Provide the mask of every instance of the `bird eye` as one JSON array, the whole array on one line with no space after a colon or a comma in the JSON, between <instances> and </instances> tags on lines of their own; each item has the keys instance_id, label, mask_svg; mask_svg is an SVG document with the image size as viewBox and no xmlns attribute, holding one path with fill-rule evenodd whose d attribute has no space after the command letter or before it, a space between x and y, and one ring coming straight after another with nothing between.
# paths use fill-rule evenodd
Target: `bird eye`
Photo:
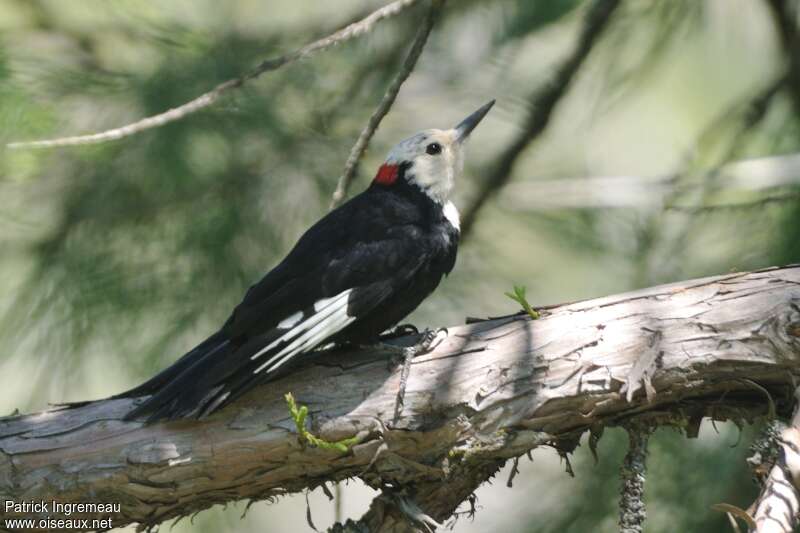
<instances>
[{"instance_id":1,"label":"bird eye","mask_svg":"<svg viewBox=\"0 0 800 533\"><path fill-rule=\"evenodd\" d=\"M440 144L435 142L428 145L427 145L426 149L426 153L431 155L435 155L440 154L442 149Z\"/></svg>"}]
</instances>

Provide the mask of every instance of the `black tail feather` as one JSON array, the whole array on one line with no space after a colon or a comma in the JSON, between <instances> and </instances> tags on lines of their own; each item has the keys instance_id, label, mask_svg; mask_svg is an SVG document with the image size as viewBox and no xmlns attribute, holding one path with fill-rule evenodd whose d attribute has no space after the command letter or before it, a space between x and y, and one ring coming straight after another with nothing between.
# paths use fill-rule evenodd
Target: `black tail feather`
<instances>
[{"instance_id":1,"label":"black tail feather","mask_svg":"<svg viewBox=\"0 0 800 533\"><path fill-rule=\"evenodd\" d=\"M151 396L127 414L124 420L131 420L145 417L150 422L162 419L171 419L194 416L203 403L203 395L209 394L209 389L204 387L201 382L207 380L212 376L221 378L220 374L211 372L218 362L225 359L232 347L228 340L212 337L185 355L172 365L141 385L114 397L135 397L149 395Z\"/></svg>"},{"instance_id":2,"label":"black tail feather","mask_svg":"<svg viewBox=\"0 0 800 533\"><path fill-rule=\"evenodd\" d=\"M134 397L151 395L125 416L125 420L144 419L150 422L167 419L198 418L208 415L226 405L260 382L269 380L281 374L253 374L259 362L251 360L251 356L281 333L278 329L251 340L239 345L217 333L147 382L115 397Z\"/></svg>"},{"instance_id":3,"label":"black tail feather","mask_svg":"<svg viewBox=\"0 0 800 533\"><path fill-rule=\"evenodd\" d=\"M183 372L195 363L199 357L207 353L225 340L222 334L217 332L198 345L193 349L185 354L177 361L147 381L136 387L119 394L112 396L111 399L126 398L133 398L148 395L152 395L175 379Z\"/></svg>"}]
</instances>

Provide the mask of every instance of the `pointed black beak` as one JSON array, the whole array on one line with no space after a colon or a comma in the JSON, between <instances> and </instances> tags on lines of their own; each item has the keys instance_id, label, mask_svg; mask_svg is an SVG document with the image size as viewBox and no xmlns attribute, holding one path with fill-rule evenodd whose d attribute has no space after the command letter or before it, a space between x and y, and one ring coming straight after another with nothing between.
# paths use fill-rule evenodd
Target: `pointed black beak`
<instances>
[{"instance_id":1,"label":"pointed black beak","mask_svg":"<svg viewBox=\"0 0 800 533\"><path fill-rule=\"evenodd\" d=\"M493 99L463 120L454 129L456 130L458 142L464 142L493 106L496 101Z\"/></svg>"}]
</instances>

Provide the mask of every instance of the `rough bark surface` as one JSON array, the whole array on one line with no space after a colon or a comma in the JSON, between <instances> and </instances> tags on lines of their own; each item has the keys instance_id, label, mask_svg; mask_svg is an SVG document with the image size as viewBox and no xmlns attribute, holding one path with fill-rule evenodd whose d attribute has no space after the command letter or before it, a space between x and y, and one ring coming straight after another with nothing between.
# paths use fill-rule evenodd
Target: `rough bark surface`
<instances>
[{"instance_id":1,"label":"rough bark surface","mask_svg":"<svg viewBox=\"0 0 800 533\"><path fill-rule=\"evenodd\" d=\"M449 328L449 336L433 352L414 359L402 413L393 419L400 369L389 369L386 353L342 350L260 389L209 419L147 425L119 420L134 402L129 400L100 401L82 407L0 419L0 499L75 502L121 502L121 512L111 515L115 527L134 522L147 526L231 500L268 498L352 476L360 476L369 484L386 489L359 523L350 523L351 531L420 531L427 527L410 518L409 504L429 519L443 521L507 460L546 442L567 449L588 429L629 422L634 417L653 423L684 423L689 433L702 416L743 419L768 412L773 404L782 412L791 412L793 382L800 374L800 265L689 281L545 309L538 321L521 314ZM361 441L347 453L313 448L300 443L283 397L288 391L309 408L312 432L330 441L358 435Z\"/></svg>"}]
</instances>

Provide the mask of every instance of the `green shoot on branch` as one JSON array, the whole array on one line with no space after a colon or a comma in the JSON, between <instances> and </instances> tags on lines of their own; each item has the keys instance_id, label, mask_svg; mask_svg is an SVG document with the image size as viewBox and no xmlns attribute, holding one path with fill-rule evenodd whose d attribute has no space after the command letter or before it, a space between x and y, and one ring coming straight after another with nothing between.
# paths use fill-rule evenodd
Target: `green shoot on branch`
<instances>
[{"instance_id":1,"label":"green shoot on branch","mask_svg":"<svg viewBox=\"0 0 800 533\"><path fill-rule=\"evenodd\" d=\"M527 300L525 295L526 291L526 287L514 285L514 294L507 292L505 294L506 296L520 304L525 312L534 320L539 318L540 314L535 310L531 306Z\"/></svg>"},{"instance_id":2,"label":"green shoot on branch","mask_svg":"<svg viewBox=\"0 0 800 533\"><path fill-rule=\"evenodd\" d=\"M306 429L305 423L308 413L308 409L306 405L298 406L292 394L288 392L285 397L291 416L296 425L297 431L299 438L318 448L333 450L343 453L347 453L353 445L358 444L361 439L357 436L348 438L334 442L330 442L315 436Z\"/></svg>"}]
</instances>

